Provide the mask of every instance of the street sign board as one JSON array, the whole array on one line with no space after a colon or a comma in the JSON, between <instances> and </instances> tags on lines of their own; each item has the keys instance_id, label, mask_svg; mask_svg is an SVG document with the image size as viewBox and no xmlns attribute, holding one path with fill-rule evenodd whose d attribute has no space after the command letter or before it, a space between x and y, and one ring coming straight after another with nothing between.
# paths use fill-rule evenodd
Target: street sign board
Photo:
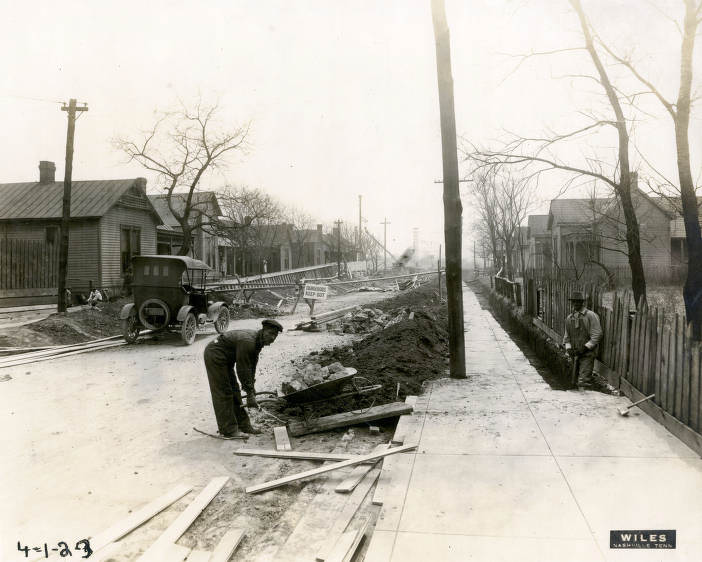
<instances>
[{"instance_id":1,"label":"street sign board","mask_svg":"<svg viewBox=\"0 0 702 562\"><path fill-rule=\"evenodd\" d=\"M313 300L326 300L328 292L328 285L305 284L304 289L303 298Z\"/></svg>"}]
</instances>

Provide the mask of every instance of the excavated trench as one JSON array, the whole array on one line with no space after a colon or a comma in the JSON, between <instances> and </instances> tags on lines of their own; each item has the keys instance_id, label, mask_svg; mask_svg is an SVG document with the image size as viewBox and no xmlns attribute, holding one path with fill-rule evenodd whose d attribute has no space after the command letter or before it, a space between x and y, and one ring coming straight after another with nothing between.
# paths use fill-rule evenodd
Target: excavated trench
<instances>
[{"instance_id":1,"label":"excavated trench","mask_svg":"<svg viewBox=\"0 0 702 562\"><path fill-rule=\"evenodd\" d=\"M556 350L552 343L545 345L541 335L537 333L536 328L532 327L527 328L515 320L508 320L495 312L490 303L489 296L490 289L478 282L469 283L471 290L475 293L482 308L489 311L516 344L530 363L537 371L546 383L554 390L567 390L572 388L569 381L569 374L568 365L563 355ZM548 365L554 365L558 368L552 368ZM539 349L540 355L534 350Z\"/></svg>"}]
</instances>

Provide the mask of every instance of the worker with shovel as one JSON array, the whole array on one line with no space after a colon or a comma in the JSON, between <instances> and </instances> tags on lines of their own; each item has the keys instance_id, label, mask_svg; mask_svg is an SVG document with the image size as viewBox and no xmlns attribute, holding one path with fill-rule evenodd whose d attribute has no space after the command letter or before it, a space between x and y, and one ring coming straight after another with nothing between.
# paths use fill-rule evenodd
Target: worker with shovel
<instances>
[{"instance_id":1,"label":"worker with shovel","mask_svg":"<svg viewBox=\"0 0 702 562\"><path fill-rule=\"evenodd\" d=\"M212 397L212 401L219 433L224 439L247 439L249 434L256 434L261 432L252 426L248 415L244 407L237 377L246 395L247 407L257 407L254 384L255 380L255 373L259 355L263 347L272 344L283 329L282 325L275 320L264 319L260 330L241 329L228 331L221 334L206 346L204 353L204 360ZM236 376L234 371L236 365Z\"/></svg>"},{"instance_id":2,"label":"worker with shovel","mask_svg":"<svg viewBox=\"0 0 702 562\"><path fill-rule=\"evenodd\" d=\"M582 292L574 291L570 298L572 312L568 316L566 320L566 329L563 339L563 343L574 364L574 374L577 374L577 385L580 390L593 389L595 385L593 376L594 362L597 352L597 346L602 337L602 331L598 315L584 306L585 299Z\"/></svg>"}]
</instances>

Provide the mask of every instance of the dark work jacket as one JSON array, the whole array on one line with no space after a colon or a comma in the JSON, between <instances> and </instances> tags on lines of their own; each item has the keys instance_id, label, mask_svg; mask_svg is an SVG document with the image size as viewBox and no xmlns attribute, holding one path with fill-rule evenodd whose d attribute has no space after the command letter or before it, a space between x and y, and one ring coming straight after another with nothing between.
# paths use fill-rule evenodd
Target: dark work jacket
<instances>
[{"instance_id":1,"label":"dark work jacket","mask_svg":"<svg viewBox=\"0 0 702 562\"><path fill-rule=\"evenodd\" d=\"M233 369L236 363L236 372L242 387L248 394L254 390L255 372L260 352L263 347L262 335L260 330L242 329L228 331L218 336L210 345L225 354L229 369Z\"/></svg>"}]
</instances>

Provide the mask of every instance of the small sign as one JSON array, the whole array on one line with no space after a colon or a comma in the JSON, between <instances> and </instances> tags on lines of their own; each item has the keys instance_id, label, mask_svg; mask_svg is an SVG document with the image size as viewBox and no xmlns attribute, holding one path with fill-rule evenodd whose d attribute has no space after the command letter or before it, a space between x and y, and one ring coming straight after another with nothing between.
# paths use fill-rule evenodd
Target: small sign
<instances>
[{"instance_id":1,"label":"small sign","mask_svg":"<svg viewBox=\"0 0 702 562\"><path fill-rule=\"evenodd\" d=\"M676 530L610 530L610 549L676 549Z\"/></svg>"},{"instance_id":2,"label":"small sign","mask_svg":"<svg viewBox=\"0 0 702 562\"><path fill-rule=\"evenodd\" d=\"M305 284L304 289L303 298L313 300L326 300L328 292L328 286L324 285Z\"/></svg>"}]
</instances>

